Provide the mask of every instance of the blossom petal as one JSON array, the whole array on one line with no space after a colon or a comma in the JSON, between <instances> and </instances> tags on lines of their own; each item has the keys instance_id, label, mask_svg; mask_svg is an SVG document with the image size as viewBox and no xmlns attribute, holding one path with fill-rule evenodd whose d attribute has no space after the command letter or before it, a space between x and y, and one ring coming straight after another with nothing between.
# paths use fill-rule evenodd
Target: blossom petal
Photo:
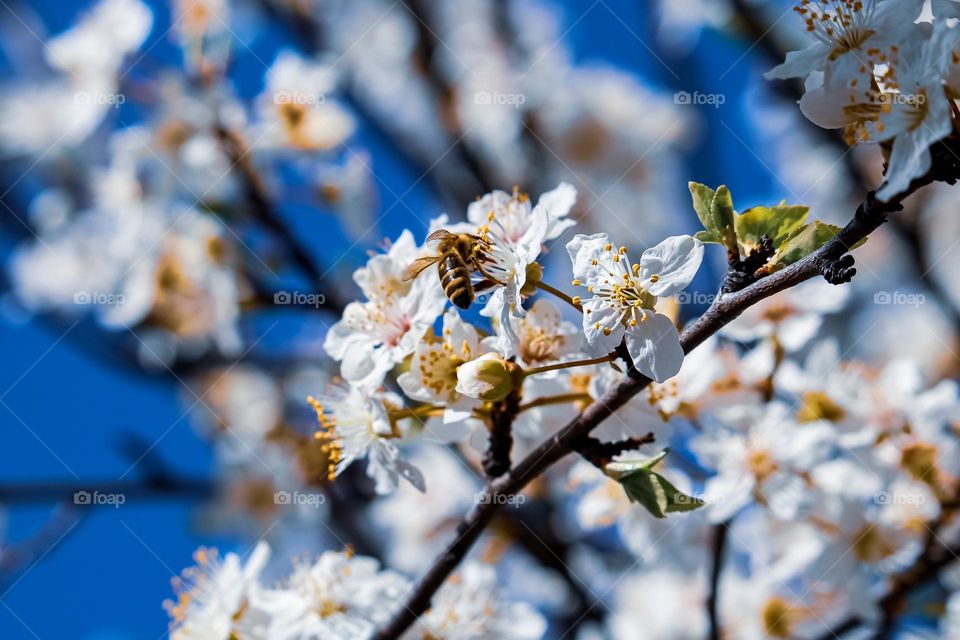
<instances>
[{"instance_id":1,"label":"blossom petal","mask_svg":"<svg viewBox=\"0 0 960 640\"><path fill-rule=\"evenodd\" d=\"M772 69L765 74L766 79L780 79L803 78L815 71L823 69L830 52L829 47L822 43L818 42L805 49L797 51L792 51L787 54L785 62Z\"/></svg>"},{"instance_id":2,"label":"blossom petal","mask_svg":"<svg viewBox=\"0 0 960 640\"><path fill-rule=\"evenodd\" d=\"M584 312L583 321L583 328L588 345L585 350L589 355L604 356L615 350L622 340L625 330L624 326L619 321L619 313L601 300L594 298L583 303ZM604 328L610 329L610 334L605 333Z\"/></svg>"},{"instance_id":3,"label":"blossom petal","mask_svg":"<svg viewBox=\"0 0 960 640\"><path fill-rule=\"evenodd\" d=\"M604 247L610 242L607 234L602 233L591 235L578 234L566 245L573 267L573 277L582 281L583 286L591 286L597 278L597 270L593 267L593 262L600 259L604 252Z\"/></svg>"},{"instance_id":4,"label":"blossom petal","mask_svg":"<svg viewBox=\"0 0 960 640\"><path fill-rule=\"evenodd\" d=\"M657 382L662 382L676 375L680 370L685 355L679 340L679 333L671 320L660 314L647 315L646 320L629 329L626 338L626 345L637 370Z\"/></svg>"},{"instance_id":5,"label":"blossom petal","mask_svg":"<svg viewBox=\"0 0 960 640\"><path fill-rule=\"evenodd\" d=\"M566 219L576 200L578 190L569 183L562 182L558 187L541 195L540 199L535 209L545 209L549 222L546 239L551 240L560 236L564 230L575 224L575 221Z\"/></svg>"},{"instance_id":6,"label":"blossom petal","mask_svg":"<svg viewBox=\"0 0 960 640\"><path fill-rule=\"evenodd\" d=\"M676 294L688 286L695 276L702 261L704 250L701 242L689 236L675 236L666 239L657 245L645 251L641 258L641 277L646 281L642 284L653 296L668 296ZM654 276L658 277L655 282L649 280Z\"/></svg>"}]
</instances>

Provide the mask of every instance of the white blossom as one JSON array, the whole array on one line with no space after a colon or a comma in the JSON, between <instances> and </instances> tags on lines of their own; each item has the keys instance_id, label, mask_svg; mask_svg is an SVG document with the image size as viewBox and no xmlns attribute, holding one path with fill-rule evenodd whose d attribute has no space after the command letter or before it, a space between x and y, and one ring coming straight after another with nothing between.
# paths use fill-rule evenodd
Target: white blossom
<instances>
[{"instance_id":1,"label":"white blossom","mask_svg":"<svg viewBox=\"0 0 960 640\"><path fill-rule=\"evenodd\" d=\"M215 550L200 549L195 553L196 567L186 570L181 578L175 578L173 582L178 596L177 602L166 601L165 608L172 617L170 637L179 640L230 640L234 638L263 637L262 619L255 607L250 607L251 601L256 598L260 588L259 577L269 557L270 551L267 543L259 543L244 563L236 553L228 553L222 560Z\"/></svg>"},{"instance_id":2,"label":"white blossom","mask_svg":"<svg viewBox=\"0 0 960 640\"><path fill-rule=\"evenodd\" d=\"M367 475L375 481L375 491L380 494L389 493L396 489L400 477L404 478L420 490L424 490L423 474L405 459L393 441L403 436L396 423L392 421L382 396L372 393L356 384L345 387L331 386L325 394L307 399L315 409L321 428L316 437L325 441L330 464L330 479L334 478L355 460L365 458Z\"/></svg>"},{"instance_id":3,"label":"white blossom","mask_svg":"<svg viewBox=\"0 0 960 640\"><path fill-rule=\"evenodd\" d=\"M418 256L419 251L410 232L406 230L386 253L375 255L366 265L354 274L354 279L364 293L368 300L348 304L340 321L330 328L324 343L325 350L333 358L341 362L341 372L346 379L374 385L379 384L388 371L412 353L427 331L444 310L446 297L437 278L420 277L408 282L403 280L403 272Z\"/></svg>"},{"instance_id":4,"label":"white blossom","mask_svg":"<svg viewBox=\"0 0 960 640\"><path fill-rule=\"evenodd\" d=\"M391 571L381 571L378 562L371 558L355 556L350 553L329 551L320 555L314 563L298 563L289 577L277 588L261 590L256 601L257 606L270 617L267 636L272 640L299 640L305 638L321 638L333 640L351 640L370 637L376 625L383 621L389 613L391 605L407 591L409 585L403 577Z\"/></svg>"},{"instance_id":5,"label":"white blossom","mask_svg":"<svg viewBox=\"0 0 960 640\"><path fill-rule=\"evenodd\" d=\"M672 237L645 251L637 264L631 264L625 248L615 249L605 233L591 236L579 235L566 245L573 264L574 284L586 287L592 297L583 300L583 327L590 353L597 356L609 354L626 338L626 345L634 364L640 372L658 382L668 379L680 370L684 355L673 320L653 310L659 296L673 296L688 286L696 274L703 257L703 246L699 241L687 236Z\"/></svg>"},{"instance_id":6,"label":"white blossom","mask_svg":"<svg viewBox=\"0 0 960 640\"><path fill-rule=\"evenodd\" d=\"M482 313L499 321L501 339L499 348L500 352L508 352L515 347L519 339L515 334L510 319L524 316L523 299L528 293L526 287L530 273L541 253L544 242L555 239L575 222L567 218L576 198L576 191L570 184L562 183L559 187L542 195L536 207L532 207L528 196L517 191L510 195L500 191L494 191L468 206L468 220L478 226L477 234L483 242L484 250L481 274L494 282L494 288Z\"/></svg>"}]
</instances>

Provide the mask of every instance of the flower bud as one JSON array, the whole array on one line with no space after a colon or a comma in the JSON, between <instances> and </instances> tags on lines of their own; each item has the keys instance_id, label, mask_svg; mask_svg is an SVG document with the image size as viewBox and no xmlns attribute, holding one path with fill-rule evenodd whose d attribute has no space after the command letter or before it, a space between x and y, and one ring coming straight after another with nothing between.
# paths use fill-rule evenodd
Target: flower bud
<instances>
[{"instance_id":1,"label":"flower bud","mask_svg":"<svg viewBox=\"0 0 960 640\"><path fill-rule=\"evenodd\" d=\"M516 388L520 380L520 366L507 360L497 353L487 353L479 358L460 365L457 370L458 383L456 387L457 392L466 396L486 401L496 402L502 400Z\"/></svg>"}]
</instances>

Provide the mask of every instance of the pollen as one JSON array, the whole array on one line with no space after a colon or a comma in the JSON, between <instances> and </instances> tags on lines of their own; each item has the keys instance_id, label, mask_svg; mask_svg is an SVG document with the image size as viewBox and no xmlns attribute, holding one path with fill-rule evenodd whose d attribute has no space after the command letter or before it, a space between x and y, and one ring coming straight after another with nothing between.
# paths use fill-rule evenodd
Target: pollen
<instances>
[{"instance_id":1,"label":"pollen","mask_svg":"<svg viewBox=\"0 0 960 640\"><path fill-rule=\"evenodd\" d=\"M340 437L336 432L336 420L326 415L322 403L310 395L306 400L315 410L321 429L314 433L314 438L319 441L325 441L321 448L328 458L328 470L327 475L329 482L335 480L337 473L337 467L342 457L342 447L340 441Z\"/></svg>"}]
</instances>

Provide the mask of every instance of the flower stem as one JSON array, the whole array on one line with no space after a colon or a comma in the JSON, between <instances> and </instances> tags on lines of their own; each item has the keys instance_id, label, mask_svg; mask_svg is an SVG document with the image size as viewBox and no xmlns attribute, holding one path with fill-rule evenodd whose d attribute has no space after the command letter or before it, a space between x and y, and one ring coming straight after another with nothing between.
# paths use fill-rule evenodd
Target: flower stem
<instances>
[{"instance_id":1,"label":"flower stem","mask_svg":"<svg viewBox=\"0 0 960 640\"><path fill-rule=\"evenodd\" d=\"M582 313L582 306L578 303L574 301L574 299L565 293L554 287L541 281L537 281L535 285L536 287L561 299Z\"/></svg>"},{"instance_id":2,"label":"flower stem","mask_svg":"<svg viewBox=\"0 0 960 640\"><path fill-rule=\"evenodd\" d=\"M521 412L538 407L559 404L582 402L589 402L593 400L590 395L586 393L572 392L574 393L563 394L552 396L542 397L524 404L519 407L519 412Z\"/></svg>"},{"instance_id":3,"label":"flower stem","mask_svg":"<svg viewBox=\"0 0 960 640\"><path fill-rule=\"evenodd\" d=\"M550 365L524 370L522 374L524 377L556 370L585 366L589 366L613 361L616 357L615 353L605 356L591 359L562 362Z\"/></svg>"}]
</instances>

